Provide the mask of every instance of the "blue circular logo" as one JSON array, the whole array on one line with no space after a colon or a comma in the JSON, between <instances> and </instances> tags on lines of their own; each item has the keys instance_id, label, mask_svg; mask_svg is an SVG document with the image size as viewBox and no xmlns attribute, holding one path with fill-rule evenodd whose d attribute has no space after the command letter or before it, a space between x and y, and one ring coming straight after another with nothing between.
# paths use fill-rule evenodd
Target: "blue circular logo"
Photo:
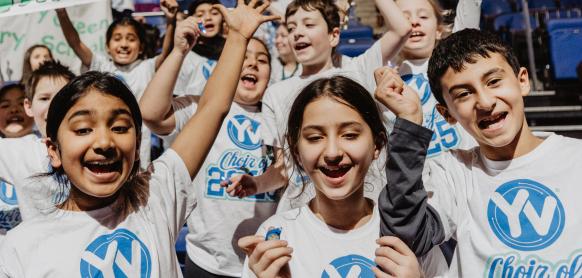
<instances>
[{"instance_id":1,"label":"blue circular logo","mask_svg":"<svg viewBox=\"0 0 582 278\"><path fill-rule=\"evenodd\" d=\"M0 181L0 200L6 204L11 205L17 205L17 197L16 192L13 186L3 181Z\"/></svg>"},{"instance_id":2,"label":"blue circular logo","mask_svg":"<svg viewBox=\"0 0 582 278\"><path fill-rule=\"evenodd\" d=\"M537 182L527 179L519 179L507 182L498 187L490 199L487 210L488 220L490 226L496 236L505 244L511 248L522 251L534 251L546 248L558 239L562 232L565 225L565 212L561 202L555 194L547 187Z\"/></svg>"},{"instance_id":3,"label":"blue circular logo","mask_svg":"<svg viewBox=\"0 0 582 278\"><path fill-rule=\"evenodd\" d=\"M254 120L249 118L244 115L236 115L228 120L227 128L228 134L231 140L236 146L246 150L253 150L257 149L261 147L262 143L261 137L259 132L260 122Z\"/></svg>"},{"instance_id":4,"label":"blue circular logo","mask_svg":"<svg viewBox=\"0 0 582 278\"><path fill-rule=\"evenodd\" d=\"M100 236L91 243L82 254L80 266L81 277L132 277L149 278L151 275L152 264L149 250L141 240L133 233L126 229L117 229L113 233Z\"/></svg>"},{"instance_id":5,"label":"blue circular logo","mask_svg":"<svg viewBox=\"0 0 582 278\"><path fill-rule=\"evenodd\" d=\"M345 278L350 277L371 278L376 277L371 269L377 265L371 260L362 256L353 254L334 259L324 270L321 276L322 278L339 277Z\"/></svg>"},{"instance_id":6,"label":"blue circular logo","mask_svg":"<svg viewBox=\"0 0 582 278\"><path fill-rule=\"evenodd\" d=\"M428 79L425 78L423 74L406 74L401 77L406 84L416 90L419 95L422 105L426 104L429 100L431 96L431 91Z\"/></svg>"}]
</instances>

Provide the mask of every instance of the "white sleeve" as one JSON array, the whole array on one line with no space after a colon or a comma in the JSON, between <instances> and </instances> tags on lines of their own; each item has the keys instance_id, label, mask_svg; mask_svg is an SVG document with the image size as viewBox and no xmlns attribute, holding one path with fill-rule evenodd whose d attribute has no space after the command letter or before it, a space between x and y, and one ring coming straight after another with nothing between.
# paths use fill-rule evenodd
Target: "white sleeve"
<instances>
[{"instance_id":1,"label":"white sleeve","mask_svg":"<svg viewBox=\"0 0 582 278\"><path fill-rule=\"evenodd\" d=\"M25 277L25 274L19 259L18 253L9 241L3 240L0 245L0 278L6 278Z\"/></svg>"},{"instance_id":2,"label":"white sleeve","mask_svg":"<svg viewBox=\"0 0 582 278\"><path fill-rule=\"evenodd\" d=\"M480 21L481 5L482 0L459 0L456 9L456 15L454 20L453 33L468 28L479 29L480 25Z\"/></svg>"},{"instance_id":3,"label":"white sleeve","mask_svg":"<svg viewBox=\"0 0 582 278\"><path fill-rule=\"evenodd\" d=\"M202 73L202 67L203 63L194 57L192 53L189 53L186 57L182 65L177 79L174 88L173 94L178 96L187 95L201 95L203 91L206 81Z\"/></svg>"},{"instance_id":4,"label":"white sleeve","mask_svg":"<svg viewBox=\"0 0 582 278\"><path fill-rule=\"evenodd\" d=\"M174 111L175 125L175 130L171 133L179 133L184 127L188 122L190 118L194 115L197 109L197 99L193 96L182 96L175 98L172 102L172 106Z\"/></svg>"},{"instance_id":5,"label":"white sleeve","mask_svg":"<svg viewBox=\"0 0 582 278\"><path fill-rule=\"evenodd\" d=\"M447 277L449 268L445 258L441 250L438 246L435 246L425 255L419 258L419 261L421 269L424 274L424 277Z\"/></svg>"},{"instance_id":6,"label":"white sleeve","mask_svg":"<svg viewBox=\"0 0 582 278\"><path fill-rule=\"evenodd\" d=\"M361 84L369 90L371 88L375 88L374 71L378 68L382 67L383 58L382 55L381 44L379 40L378 40L365 52L357 57L351 58L344 56L344 61L347 65L342 65L342 69L350 70L359 72L364 80L360 80L366 83L365 84Z\"/></svg>"},{"instance_id":7,"label":"white sleeve","mask_svg":"<svg viewBox=\"0 0 582 278\"><path fill-rule=\"evenodd\" d=\"M0 138L0 180L3 180L8 183L13 185L17 184L24 179L30 176L43 173L48 171L49 167L48 163L44 169L39 169L39 165L43 163L38 161L41 159L39 147L43 147L45 146L34 145L40 143L35 140L31 140L22 136L21 138Z\"/></svg>"},{"instance_id":8,"label":"white sleeve","mask_svg":"<svg viewBox=\"0 0 582 278\"><path fill-rule=\"evenodd\" d=\"M195 191L192 185L192 180L188 171L182 159L174 150L170 148L164 152L161 156L152 163L153 167L149 184L149 192L148 207L152 208L152 213L160 214L166 219L172 235L176 238L186 219L196 205L196 200Z\"/></svg>"},{"instance_id":9,"label":"white sleeve","mask_svg":"<svg viewBox=\"0 0 582 278\"><path fill-rule=\"evenodd\" d=\"M90 70L94 71L107 72L115 72L117 69L113 63L112 61L111 61L105 56L101 54L93 52L91 63L89 69Z\"/></svg>"},{"instance_id":10,"label":"white sleeve","mask_svg":"<svg viewBox=\"0 0 582 278\"><path fill-rule=\"evenodd\" d=\"M261 132L265 146L266 145L282 148L283 144L282 134L279 134L279 131L277 122L276 109L275 105L276 101L272 94L278 93L273 91L268 88L263 98L262 103L261 114L263 125L267 128L263 128Z\"/></svg>"}]
</instances>

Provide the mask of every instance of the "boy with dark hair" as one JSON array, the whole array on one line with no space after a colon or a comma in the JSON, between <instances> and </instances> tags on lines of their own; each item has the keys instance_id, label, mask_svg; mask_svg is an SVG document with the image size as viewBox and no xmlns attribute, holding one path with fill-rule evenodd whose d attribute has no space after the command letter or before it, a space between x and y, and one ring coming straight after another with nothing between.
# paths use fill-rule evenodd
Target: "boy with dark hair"
<instances>
[{"instance_id":1,"label":"boy with dark hair","mask_svg":"<svg viewBox=\"0 0 582 278\"><path fill-rule=\"evenodd\" d=\"M530 87L527 69L520 67L510 49L494 35L471 29L458 32L439 43L430 60L428 72L432 90L439 102L438 109L449 123L459 122L476 140L480 146L468 151L455 150L427 161L428 175L423 183L422 174L427 148L432 135L431 131L420 126L422 117L418 96L405 86L393 70L384 68L375 72L378 85L376 97L399 117L389 140L388 183L380 197L379 205L382 217L381 235L398 235L420 256L431 248L453 237L458 243L449 274L454 277L579 277L582 273L582 242L578 233L582 227L582 219L576 216L582 209L579 199L582 176L582 141L553 134L534 135L525 121L523 97L529 93Z\"/></svg>"}]
</instances>

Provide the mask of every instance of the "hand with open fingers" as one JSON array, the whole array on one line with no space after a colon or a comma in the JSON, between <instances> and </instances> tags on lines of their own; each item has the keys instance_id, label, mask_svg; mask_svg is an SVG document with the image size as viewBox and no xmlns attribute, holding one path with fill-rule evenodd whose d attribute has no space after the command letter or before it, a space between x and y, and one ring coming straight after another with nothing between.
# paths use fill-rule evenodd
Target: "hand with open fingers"
<instances>
[{"instance_id":1,"label":"hand with open fingers","mask_svg":"<svg viewBox=\"0 0 582 278\"><path fill-rule=\"evenodd\" d=\"M174 37L174 48L179 51L184 55L188 53L196 43L197 40L200 34L200 31L197 26L195 19L192 17L188 17L178 23L176 29Z\"/></svg>"},{"instance_id":2,"label":"hand with open fingers","mask_svg":"<svg viewBox=\"0 0 582 278\"><path fill-rule=\"evenodd\" d=\"M278 19L281 17L274 15L263 15L270 3L270 1L263 1L262 5L257 5L258 1L256 0L251 0L248 5L244 3L244 0L238 0L237 7L233 10L230 11L222 5L218 4L213 5L213 7L219 10L222 14L228 26L229 33L237 33L241 35L246 39L250 39L258 27L260 25L265 22Z\"/></svg>"},{"instance_id":3,"label":"hand with open fingers","mask_svg":"<svg viewBox=\"0 0 582 278\"><path fill-rule=\"evenodd\" d=\"M417 93L411 88L404 84L404 82L395 68L383 67L375 70L374 75L377 86L375 93L375 98L390 110L397 116L408 120L417 124L422 124L422 107Z\"/></svg>"},{"instance_id":4,"label":"hand with open fingers","mask_svg":"<svg viewBox=\"0 0 582 278\"><path fill-rule=\"evenodd\" d=\"M265 241L263 237L257 236L248 236L239 239L238 244L241 249L247 254L249 267L256 276L260 278L288 278L290 275L288 264L291 258L292 248L287 246L287 242L283 240L271 240Z\"/></svg>"},{"instance_id":5,"label":"hand with open fingers","mask_svg":"<svg viewBox=\"0 0 582 278\"><path fill-rule=\"evenodd\" d=\"M179 9L179 6L176 0L161 0L160 3L160 8L164 14L164 15L168 21L176 19L176 15Z\"/></svg>"},{"instance_id":6,"label":"hand with open fingers","mask_svg":"<svg viewBox=\"0 0 582 278\"><path fill-rule=\"evenodd\" d=\"M220 186L222 187L226 187L226 191L229 195L237 197L242 198L250 196L255 195L257 191L257 185L253 176L246 174L242 174L244 175L240 175L232 177L228 180L221 181Z\"/></svg>"},{"instance_id":7,"label":"hand with open fingers","mask_svg":"<svg viewBox=\"0 0 582 278\"><path fill-rule=\"evenodd\" d=\"M379 238L376 242L381 246L376 249L375 256L376 254L375 263L379 266L373 269L376 277L383 278L418 278L423 276L419 263L416 256L412 251L403 241L396 237L390 236L386 236Z\"/></svg>"}]
</instances>

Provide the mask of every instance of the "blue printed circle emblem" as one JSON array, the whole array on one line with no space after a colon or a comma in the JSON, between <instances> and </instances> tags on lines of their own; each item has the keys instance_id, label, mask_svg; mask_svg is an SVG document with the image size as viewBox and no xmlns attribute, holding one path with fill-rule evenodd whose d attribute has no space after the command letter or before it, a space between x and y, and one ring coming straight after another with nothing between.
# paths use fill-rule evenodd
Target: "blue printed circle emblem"
<instances>
[{"instance_id":1,"label":"blue printed circle emblem","mask_svg":"<svg viewBox=\"0 0 582 278\"><path fill-rule=\"evenodd\" d=\"M12 205L17 205L17 197L16 192L14 188L14 186L3 181L0 181L0 201L4 202L5 204Z\"/></svg>"},{"instance_id":2,"label":"blue printed circle emblem","mask_svg":"<svg viewBox=\"0 0 582 278\"><path fill-rule=\"evenodd\" d=\"M487 213L489 225L499 240L509 247L521 251L534 251L546 248L558 239L564 229L565 223L565 212L561 202L552 190L541 184L532 180L526 179L518 179L502 184L493 194L488 204Z\"/></svg>"},{"instance_id":3,"label":"blue printed circle emblem","mask_svg":"<svg viewBox=\"0 0 582 278\"><path fill-rule=\"evenodd\" d=\"M117 229L113 233L100 236L91 243L86 249L81 256L80 271L81 277L134 277L147 278L151 277L152 263L150 253L144 243L132 232L126 229Z\"/></svg>"},{"instance_id":4,"label":"blue printed circle emblem","mask_svg":"<svg viewBox=\"0 0 582 278\"><path fill-rule=\"evenodd\" d=\"M429 100L431 96L431 91L428 79L425 78L423 74L406 74L401 77L406 84L411 87L415 89L419 95L422 105L426 104Z\"/></svg>"},{"instance_id":5,"label":"blue printed circle emblem","mask_svg":"<svg viewBox=\"0 0 582 278\"><path fill-rule=\"evenodd\" d=\"M244 115L236 115L228 121L227 128L228 134L231 140L236 146L246 150L253 150L257 149L261 147L262 143L261 137L259 132L260 122L251 119Z\"/></svg>"},{"instance_id":6,"label":"blue printed circle emblem","mask_svg":"<svg viewBox=\"0 0 582 278\"><path fill-rule=\"evenodd\" d=\"M376 277L371 269L377 265L369 259L359 255L348 255L338 258L334 259L323 271L321 277L323 278L340 277L345 278L350 277L371 278Z\"/></svg>"}]
</instances>

